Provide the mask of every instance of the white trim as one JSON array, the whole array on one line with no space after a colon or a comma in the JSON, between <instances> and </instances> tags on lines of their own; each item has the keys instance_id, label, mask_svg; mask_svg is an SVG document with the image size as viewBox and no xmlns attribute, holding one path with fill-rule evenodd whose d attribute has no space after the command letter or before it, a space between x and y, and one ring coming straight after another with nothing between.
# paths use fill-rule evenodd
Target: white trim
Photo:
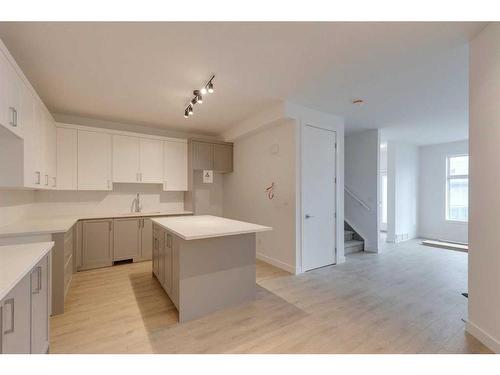
<instances>
[{"instance_id":1,"label":"white trim","mask_svg":"<svg viewBox=\"0 0 500 375\"><path fill-rule=\"evenodd\" d=\"M293 266L276 259L265 255L257 251L256 255L257 259L258 259L274 266L284 270L293 274L297 274L298 273L296 269L297 268Z\"/></svg>"},{"instance_id":2,"label":"white trim","mask_svg":"<svg viewBox=\"0 0 500 375\"><path fill-rule=\"evenodd\" d=\"M56 122L56 127L63 128L74 129L78 130L96 132L114 135L119 135L130 136L148 139L177 142L182 143L187 143L187 138L178 138L159 136L136 132L124 131L105 128L96 127Z\"/></svg>"},{"instance_id":3,"label":"white trim","mask_svg":"<svg viewBox=\"0 0 500 375\"><path fill-rule=\"evenodd\" d=\"M487 333L469 320L466 324L466 331L473 336L490 349L496 354L500 354L500 342Z\"/></svg>"}]
</instances>

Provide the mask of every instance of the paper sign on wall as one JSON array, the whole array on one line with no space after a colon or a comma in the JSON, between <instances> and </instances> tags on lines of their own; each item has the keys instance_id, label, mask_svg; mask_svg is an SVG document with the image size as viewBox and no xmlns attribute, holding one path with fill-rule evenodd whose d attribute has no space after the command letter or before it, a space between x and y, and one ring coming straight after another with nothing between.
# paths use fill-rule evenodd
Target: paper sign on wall
<instances>
[{"instance_id":1,"label":"paper sign on wall","mask_svg":"<svg viewBox=\"0 0 500 375\"><path fill-rule=\"evenodd\" d=\"M213 170L203 170L203 183L213 183Z\"/></svg>"}]
</instances>

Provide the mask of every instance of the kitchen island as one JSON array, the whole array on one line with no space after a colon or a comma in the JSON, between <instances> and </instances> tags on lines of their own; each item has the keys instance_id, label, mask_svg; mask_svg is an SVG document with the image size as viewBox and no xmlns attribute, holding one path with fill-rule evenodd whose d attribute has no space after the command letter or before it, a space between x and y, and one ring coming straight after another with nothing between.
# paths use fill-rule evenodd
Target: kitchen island
<instances>
[{"instance_id":1,"label":"kitchen island","mask_svg":"<svg viewBox=\"0 0 500 375\"><path fill-rule=\"evenodd\" d=\"M273 230L269 227L208 215L159 218L153 219L153 273L169 296L179 312L179 321L183 322L201 317L221 309L233 306L254 299L256 288L256 233Z\"/></svg>"}]
</instances>

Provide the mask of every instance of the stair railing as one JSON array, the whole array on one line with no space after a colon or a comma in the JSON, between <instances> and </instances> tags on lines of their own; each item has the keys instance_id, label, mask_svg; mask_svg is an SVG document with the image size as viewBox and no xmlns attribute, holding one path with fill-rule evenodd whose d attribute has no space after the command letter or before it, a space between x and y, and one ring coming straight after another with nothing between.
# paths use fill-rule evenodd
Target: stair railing
<instances>
[{"instance_id":1,"label":"stair railing","mask_svg":"<svg viewBox=\"0 0 500 375\"><path fill-rule=\"evenodd\" d=\"M354 193L346 186L344 186L344 188L345 192L353 198L359 204L368 211L372 210L371 209L369 205L367 204L360 198Z\"/></svg>"}]
</instances>

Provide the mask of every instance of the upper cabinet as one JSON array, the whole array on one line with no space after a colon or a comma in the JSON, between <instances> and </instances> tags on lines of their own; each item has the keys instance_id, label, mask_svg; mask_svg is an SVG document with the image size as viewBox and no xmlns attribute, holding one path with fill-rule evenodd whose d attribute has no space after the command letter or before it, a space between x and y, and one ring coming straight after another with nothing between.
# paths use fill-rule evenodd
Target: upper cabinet
<instances>
[{"instance_id":1,"label":"upper cabinet","mask_svg":"<svg viewBox=\"0 0 500 375\"><path fill-rule=\"evenodd\" d=\"M23 83L2 51L0 49L0 124L14 134L20 137L22 137L23 132L22 127L23 120L24 118L21 106L22 98L22 89Z\"/></svg>"},{"instance_id":2,"label":"upper cabinet","mask_svg":"<svg viewBox=\"0 0 500 375\"><path fill-rule=\"evenodd\" d=\"M77 172L77 130L69 128L57 127L57 188L61 190L76 190L78 185Z\"/></svg>"},{"instance_id":3,"label":"upper cabinet","mask_svg":"<svg viewBox=\"0 0 500 375\"><path fill-rule=\"evenodd\" d=\"M163 183L163 143L161 140L153 139L140 138L140 182L145 183Z\"/></svg>"},{"instance_id":4,"label":"upper cabinet","mask_svg":"<svg viewBox=\"0 0 500 375\"><path fill-rule=\"evenodd\" d=\"M233 147L232 143L220 142L212 142L204 140L190 140L190 153L192 169L195 170L213 170L219 173L228 173L233 171Z\"/></svg>"},{"instance_id":5,"label":"upper cabinet","mask_svg":"<svg viewBox=\"0 0 500 375\"><path fill-rule=\"evenodd\" d=\"M77 184L78 190L112 190L112 135L101 132L78 130L77 139Z\"/></svg>"},{"instance_id":6,"label":"upper cabinet","mask_svg":"<svg viewBox=\"0 0 500 375\"><path fill-rule=\"evenodd\" d=\"M0 41L0 168L2 172L0 179L0 187L46 189L53 189L57 187L56 132L55 124L53 118L25 78L3 44Z\"/></svg>"},{"instance_id":7,"label":"upper cabinet","mask_svg":"<svg viewBox=\"0 0 500 375\"><path fill-rule=\"evenodd\" d=\"M140 167L139 144L139 137L117 135L113 135L113 182L121 182L125 183L130 182L140 182L140 177L139 173Z\"/></svg>"},{"instance_id":8,"label":"upper cabinet","mask_svg":"<svg viewBox=\"0 0 500 375\"><path fill-rule=\"evenodd\" d=\"M162 183L163 179L163 146L161 140L144 138L125 135L113 135L113 182L130 183Z\"/></svg>"},{"instance_id":9,"label":"upper cabinet","mask_svg":"<svg viewBox=\"0 0 500 375\"><path fill-rule=\"evenodd\" d=\"M187 142L175 141L164 141L163 145L164 149L164 173L163 190L168 191L188 191L188 147Z\"/></svg>"}]
</instances>

